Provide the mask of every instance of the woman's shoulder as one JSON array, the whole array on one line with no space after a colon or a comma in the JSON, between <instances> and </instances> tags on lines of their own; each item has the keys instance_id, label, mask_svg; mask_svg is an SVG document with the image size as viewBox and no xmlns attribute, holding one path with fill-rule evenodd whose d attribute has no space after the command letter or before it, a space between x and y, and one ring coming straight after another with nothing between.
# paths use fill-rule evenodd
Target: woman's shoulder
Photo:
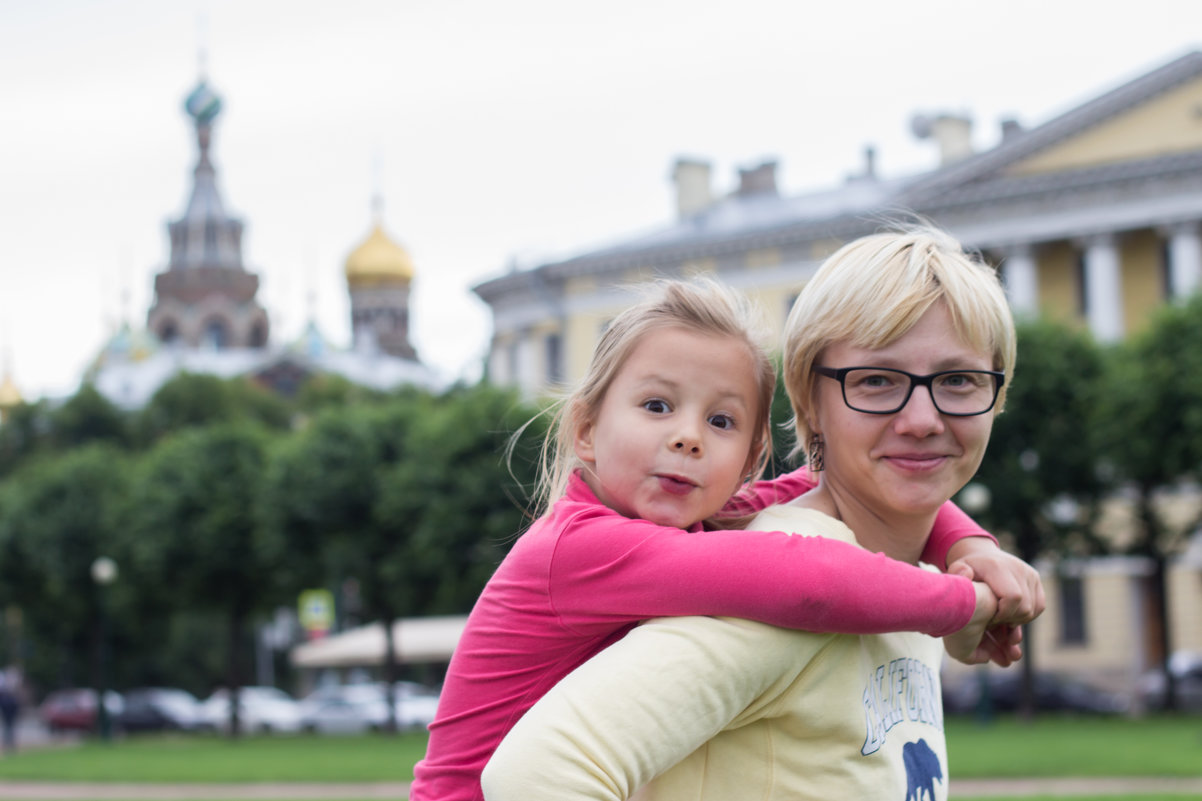
<instances>
[{"instance_id":1,"label":"woman's shoulder","mask_svg":"<svg viewBox=\"0 0 1202 801\"><path fill-rule=\"evenodd\" d=\"M808 536L820 536L855 543L855 537L851 530L841 521L819 509L792 502L768 507L758 514L747 527L749 530L770 531L780 531Z\"/></svg>"}]
</instances>

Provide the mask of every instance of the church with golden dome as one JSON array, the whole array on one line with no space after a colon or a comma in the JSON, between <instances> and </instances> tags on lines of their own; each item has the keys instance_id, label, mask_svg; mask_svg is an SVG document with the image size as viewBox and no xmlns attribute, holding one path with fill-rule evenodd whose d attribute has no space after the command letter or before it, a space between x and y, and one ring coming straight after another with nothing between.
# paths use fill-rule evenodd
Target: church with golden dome
<instances>
[{"instance_id":1,"label":"church with golden dome","mask_svg":"<svg viewBox=\"0 0 1202 801\"><path fill-rule=\"evenodd\" d=\"M272 341L269 315L258 301L259 276L245 268L242 255L243 222L227 213L220 191L211 152L214 124L221 111L221 99L202 78L183 105L194 126L198 152L189 199L181 217L168 223L170 250L166 267L154 277L154 296L143 331L124 324L103 346L84 378L121 408L137 408L145 404L163 383L180 372L247 377L289 395L311 374L337 374L357 384L383 390L410 385L436 390L445 382L420 361L410 339L411 288L417 271L408 252L384 231L380 199L375 199L372 226L366 238L350 251L343 267L350 300L352 341L346 349L332 346L311 323L297 341L281 344Z\"/></svg>"},{"instance_id":2,"label":"church with golden dome","mask_svg":"<svg viewBox=\"0 0 1202 801\"><path fill-rule=\"evenodd\" d=\"M366 240L351 252L345 263L345 274L350 296L353 339L355 346L376 347L394 357L417 361L417 356L409 337L409 318L410 288L415 272L410 255L386 234L380 220L380 205L377 200L374 226Z\"/></svg>"}]
</instances>

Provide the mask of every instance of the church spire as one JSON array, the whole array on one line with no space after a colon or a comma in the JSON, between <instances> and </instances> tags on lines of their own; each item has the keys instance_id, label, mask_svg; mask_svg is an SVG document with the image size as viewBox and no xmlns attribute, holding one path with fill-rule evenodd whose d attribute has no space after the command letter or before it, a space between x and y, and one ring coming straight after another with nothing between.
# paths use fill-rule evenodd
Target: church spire
<instances>
[{"instance_id":1,"label":"church spire","mask_svg":"<svg viewBox=\"0 0 1202 801\"><path fill-rule=\"evenodd\" d=\"M227 215L217 186L216 175L210 153L214 121L222 110L222 99L210 88L202 75L198 84L185 100L184 107L194 124L198 149L198 160L193 172L194 179L191 195L183 217L170 224L171 250L169 269L183 269L199 267L214 267L243 270L241 246L242 222Z\"/></svg>"},{"instance_id":2,"label":"church spire","mask_svg":"<svg viewBox=\"0 0 1202 801\"><path fill-rule=\"evenodd\" d=\"M210 88L202 70L198 83L185 99L184 109L194 124L198 149L192 190L183 216L168 223L170 252L167 268L155 277L155 300L148 314L148 327L163 342L214 350L266 347L269 331L267 314L256 299L260 279L245 269L242 257L243 222L226 214L218 189L210 150L214 123L223 108L221 98Z\"/></svg>"}]
</instances>

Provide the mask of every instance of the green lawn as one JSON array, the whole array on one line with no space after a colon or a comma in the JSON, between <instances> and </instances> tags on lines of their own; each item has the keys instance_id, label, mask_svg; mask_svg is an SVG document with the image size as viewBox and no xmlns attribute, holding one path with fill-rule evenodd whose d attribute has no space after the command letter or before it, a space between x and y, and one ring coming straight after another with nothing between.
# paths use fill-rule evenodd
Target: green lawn
<instances>
[{"instance_id":1,"label":"green lawn","mask_svg":"<svg viewBox=\"0 0 1202 801\"><path fill-rule=\"evenodd\" d=\"M1084 776L1156 776L1189 777L1202 776L1202 715L1152 718L1137 719L1098 717L1043 717L1028 725L1013 719L1000 719L987 726L960 719L948 719L946 727L950 765L953 776L959 778Z\"/></svg>"},{"instance_id":2,"label":"green lawn","mask_svg":"<svg viewBox=\"0 0 1202 801\"><path fill-rule=\"evenodd\" d=\"M31 750L0 761L0 779L96 782L364 782L409 781L413 766L424 754L426 739L424 732L396 736L374 735L350 737L286 736L254 736L231 740L216 736L145 736L106 743L90 740L77 747Z\"/></svg>"},{"instance_id":3,"label":"green lawn","mask_svg":"<svg viewBox=\"0 0 1202 801\"><path fill-rule=\"evenodd\" d=\"M75 747L28 751L0 760L0 779L90 782L390 782L411 780L413 764L424 754L425 734L379 735L356 737L248 737L235 741L213 736L176 736L129 738L108 743L89 741ZM948 719L947 732L952 775L957 778L1086 776L1202 776L1202 715L1131 720L1116 718L1042 718L1030 724L1002 718L986 727L964 719ZM1169 795L1107 796L1104 801L1164 801Z\"/></svg>"}]
</instances>

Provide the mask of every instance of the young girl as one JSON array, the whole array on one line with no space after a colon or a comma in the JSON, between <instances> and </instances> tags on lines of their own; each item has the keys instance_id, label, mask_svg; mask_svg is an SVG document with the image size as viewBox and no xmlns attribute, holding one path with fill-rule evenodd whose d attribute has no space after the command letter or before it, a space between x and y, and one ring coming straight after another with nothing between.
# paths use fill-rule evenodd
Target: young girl
<instances>
[{"instance_id":1,"label":"young girl","mask_svg":"<svg viewBox=\"0 0 1202 801\"><path fill-rule=\"evenodd\" d=\"M499 742L526 710L567 673L622 636L637 622L655 616L728 615L821 632L872 633L915 630L942 637L967 625L979 609L994 609L993 593L961 576L932 573L831 539L737 530L702 530L701 523L723 511L737 516L794 498L814 485L811 478L797 473L752 487L770 453L770 406L776 377L770 361L752 337L746 303L714 284L662 282L657 295L619 315L601 338L584 381L564 403L544 446L543 497L555 502L515 544L479 597L450 665L425 759L416 766L411 801L481 800L480 773ZM999 554L995 541L953 507L947 507L925 555L931 563L945 566L951 544L969 536ZM991 563L998 587L1026 582L1030 567L1009 556ZM1006 662L1018 652L1013 637L995 658ZM1014 621L1031 611L1028 597Z\"/></svg>"}]
</instances>

